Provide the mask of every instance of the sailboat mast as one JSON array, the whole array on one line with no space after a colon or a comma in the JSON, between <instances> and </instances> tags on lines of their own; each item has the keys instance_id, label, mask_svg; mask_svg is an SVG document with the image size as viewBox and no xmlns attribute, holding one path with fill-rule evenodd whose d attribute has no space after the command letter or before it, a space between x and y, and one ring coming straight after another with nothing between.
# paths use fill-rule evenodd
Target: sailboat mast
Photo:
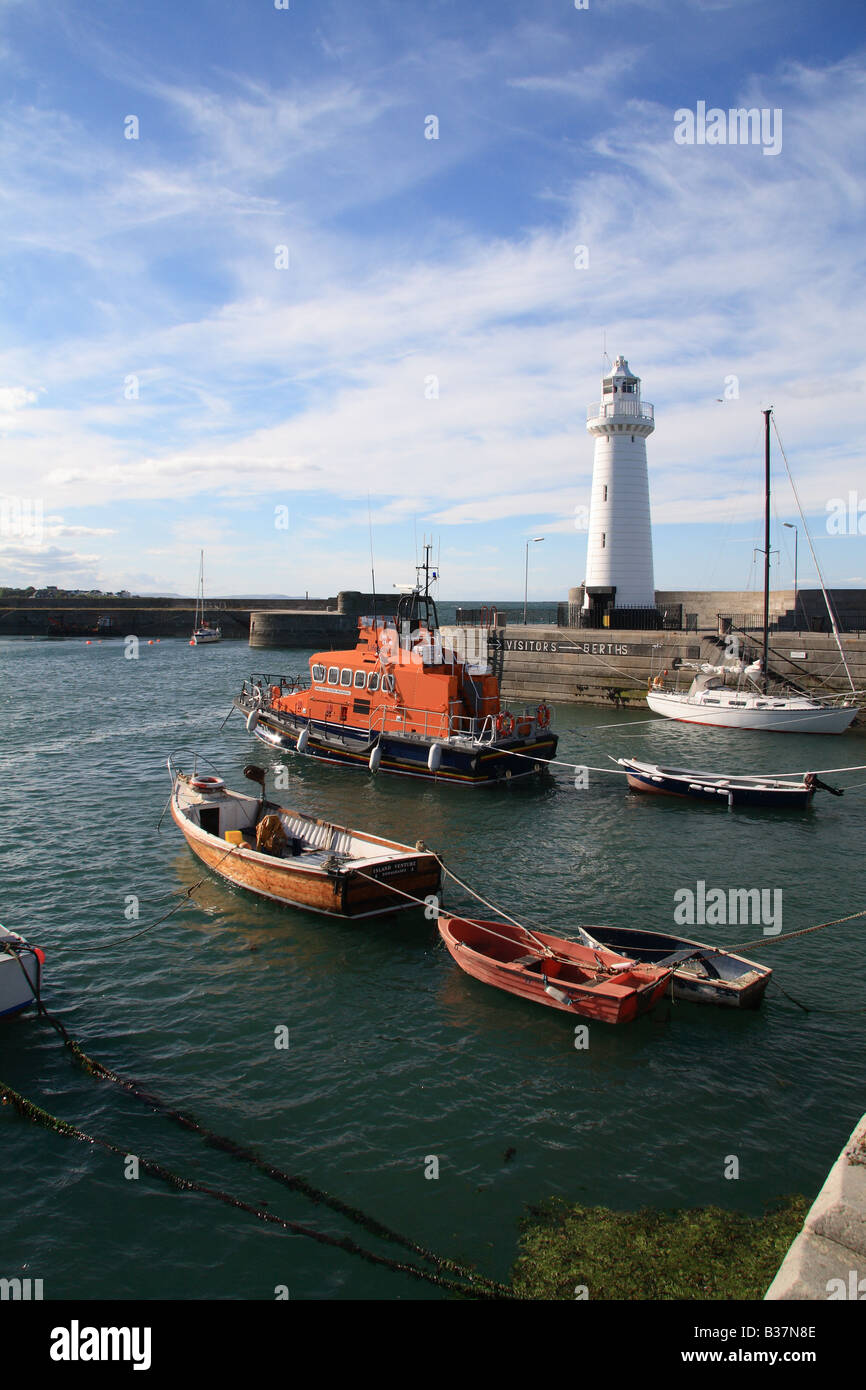
<instances>
[{"instance_id":1,"label":"sailboat mast","mask_svg":"<svg viewBox=\"0 0 866 1390\"><path fill-rule=\"evenodd\" d=\"M768 688L769 626L770 547L770 499L771 477L770 452L770 420L772 413L772 408L763 411L765 418L765 499L764 592L763 625L764 640L763 649L763 690L766 695Z\"/></svg>"}]
</instances>

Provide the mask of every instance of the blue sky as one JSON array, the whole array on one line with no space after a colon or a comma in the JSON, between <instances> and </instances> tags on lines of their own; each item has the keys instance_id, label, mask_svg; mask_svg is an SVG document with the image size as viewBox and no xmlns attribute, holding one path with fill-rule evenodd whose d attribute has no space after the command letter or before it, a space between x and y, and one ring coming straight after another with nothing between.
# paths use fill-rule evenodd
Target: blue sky
<instances>
[{"instance_id":1,"label":"blue sky","mask_svg":"<svg viewBox=\"0 0 866 1390\"><path fill-rule=\"evenodd\" d=\"M0 234L0 502L0 583L189 593L204 546L210 594L334 592L369 584L368 495L379 586L410 578L417 536L433 533L441 545L442 597L521 597L525 540L533 535L530 596L554 600L584 578L585 535L575 528L575 509L588 504L592 461L585 406L598 395L603 349L627 356L658 419L648 446L658 588L743 588L754 575L752 546L761 542L761 407L773 405L828 580L866 588L866 362L863 303L866 118L866 20L860 1L720 0L556 0L296 1L228 0L51 6L0 0ZM707 106L781 109L782 150L768 157L759 145L677 145L673 112ZM794 501L778 473L775 584L792 583ZM855 492L854 527L828 535L827 506ZM15 524L17 498L39 501L45 521L38 535ZM814 583L814 570L801 534L800 583ZM289 528L275 527L276 507L288 507Z\"/></svg>"}]
</instances>

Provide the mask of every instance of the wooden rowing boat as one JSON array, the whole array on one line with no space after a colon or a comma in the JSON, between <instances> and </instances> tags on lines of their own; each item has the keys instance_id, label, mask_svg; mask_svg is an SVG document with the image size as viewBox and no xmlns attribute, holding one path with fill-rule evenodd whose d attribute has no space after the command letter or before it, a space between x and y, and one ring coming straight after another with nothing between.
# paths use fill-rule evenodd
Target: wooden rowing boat
<instances>
[{"instance_id":1,"label":"wooden rowing boat","mask_svg":"<svg viewBox=\"0 0 866 1390\"><path fill-rule=\"evenodd\" d=\"M580 929L581 940L587 945L602 946L637 960L674 970L672 991L675 998L693 1002L745 1009L756 1008L760 1005L772 972L770 968L719 948L675 935L634 928L593 926Z\"/></svg>"},{"instance_id":2,"label":"wooden rowing boat","mask_svg":"<svg viewBox=\"0 0 866 1390\"><path fill-rule=\"evenodd\" d=\"M211 870L233 884L270 899L331 916L363 918L409 909L440 890L441 874L440 860L419 841L414 847L349 828L267 801L264 792L264 770L250 766L244 774L263 784L261 798L229 790L221 778L180 772L169 758L168 763L172 778L171 815L195 855Z\"/></svg>"},{"instance_id":3,"label":"wooden rowing boat","mask_svg":"<svg viewBox=\"0 0 866 1390\"><path fill-rule=\"evenodd\" d=\"M585 1018L612 1023L628 1022L651 1008L662 998L673 968L636 962L602 946L590 947L545 933L532 931L504 922L440 916L438 922L440 934L453 959L467 974L507 992Z\"/></svg>"}]
</instances>

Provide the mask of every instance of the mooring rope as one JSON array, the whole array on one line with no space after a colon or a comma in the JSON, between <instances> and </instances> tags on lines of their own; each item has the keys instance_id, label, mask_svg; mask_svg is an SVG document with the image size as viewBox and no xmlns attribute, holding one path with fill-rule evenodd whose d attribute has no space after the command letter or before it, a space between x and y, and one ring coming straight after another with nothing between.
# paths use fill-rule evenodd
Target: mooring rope
<instances>
[{"instance_id":1,"label":"mooring rope","mask_svg":"<svg viewBox=\"0 0 866 1390\"><path fill-rule=\"evenodd\" d=\"M398 1233L364 1212L323 1189L318 1188L299 1175L290 1174L260 1158L253 1150L209 1129L190 1113L174 1109L135 1080L124 1077L89 1055L69 1033L64 1024L47 1009L41 996L41 983L30 978L18 951L14 950L20 968L34 997L38 1013L57 1031L65 1046L86 1072L95 1077L113 1082L167 1118L202 1137L208 1145L250 1164L273 1180L302 1195L315 1204L323 1205L368 1230L370 1234L402 1246L435 1267L495 1289L504 1287L488 1279Z\"/></svg>"},{"instance_id":2,"label":"mooring rope","mask_svg":"<svg viewBox=\"0 0 866 1390\"><path fill-rule=\"evenodd\" d=\"M852 914L781 935L765 936L759 939L729 947L728 951L741 951L792 939L821 930L827 927L847 922L866 915L866 908Z\"/></svg>"},{"instance_id":3,"label":"mooring rope","mask_svg":"<svg viewBox=\"0 0 866 1390\"><path fill-rule=\"evenodd\" d=\"M491 910L498 913L519 929L535 944L540 955L565 964L575 964L571 958L560 955L537 937L523 924L509 917L503 910L488 902L446 868L442 861L438 860L443 871ZM492 925L457 914L445 914L439 908L436 915L453 915L455 920L463 922L470 922L484 931L511 944L515 944L514 938L494 930ZM389 884L364 873L359 870L354 870L357 875L401 895L425 909L429 907L429 903ZM587 947L596 958L601 969L609 974L609 969L593 947ZM582 945L581 941L568 944ZM613 949L602 946L602 949Z\"/></svg>"},{"instance_id":4,"label":"mooring rope","mask_svg":"<svg viewBox=\"0 0 866 1390\"><path fill-rule=\"evenodd\" d=\"M512 917L502 909L494 905L456 876L443 862L437 854L437 859L443 872L451 878L462 888L485 906L525 932L533 939L546 955L552 954L549 948L537 938L521 923Z\"/></svg>"},{"instance_id":5,"label":"mooring rope","mask_svg":"<svg viewBox=\"0 0 866 1390\"><path fill-rule=\"evenodd\" d=\"M280 1226L283 1230L350 1253L366 1261L435 1285L446 1290L464 1295L471 1293L480 1298L512 1297L512 1291L506 1286L454 1266L469 1281L469 1285L444 1278L440 1275L369 1251L350 1238L333 1236L313 1228L289 1221L221 1190L177 1174L156 1161L137 1154L102 1137L90 1134L56 1117L4 1083L0 1081L0 1104L11 1103L21 1117L63 1136L97 1146L124 1159L134 1156L143 1170L177 1190L198 1192L224 1204L246 1212L264 1222Z\"/></svg>"},{"instance_id":6,"label":"mooring rope","mask_svg":"<svg viewBox=\"0 0 866 1390\"><path fill-rule=\"evenodd\" d=\"M568 768L575 771L591 771L608 775L629 776L629 771L568 762L556 759L548 759L540 760L537 755L526 754L502 747L497 752L513 757L538 762L542 761L544 766L551 764ZM748 777L763 781L772 779L793 778L804 778L807 774L801 771L795 772L743 773L727 774L732 778L744 778ZM852 765L850 766L816 770L812 775L819 776L837 773L866 770L866 765ZM695 772L689 769L676 769L681 773L690 772L692 776L713 777L722 777L724 773L709 773ZM861 783L854 786L866 785Z\"/></svg>"}]
</instances>

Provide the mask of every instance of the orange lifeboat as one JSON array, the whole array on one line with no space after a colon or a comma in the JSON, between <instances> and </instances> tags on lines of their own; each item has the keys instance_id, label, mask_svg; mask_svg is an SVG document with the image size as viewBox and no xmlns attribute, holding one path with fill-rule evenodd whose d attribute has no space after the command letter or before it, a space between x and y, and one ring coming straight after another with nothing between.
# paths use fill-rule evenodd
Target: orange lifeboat
<instances>
[{"instance_id":1,"label":"orange lifeboat","mask_svg":"<svg viewBox=\"0 0 866 1390\"><path fill-rule=\"evenodd\" d=\"M346 766L473 785L537 774L555 754L558 740L551 730L548 707L513 714L502 706L498 678L487 663L468 661L443 643L435 602L429 593L430 577L429 546L414 589L401 598L396 618L362 617L354 649L316 653L310 660L308 678L251 676L234 701L255 737L272 748L296 752Z\"/></svg>"}]
</instances>

